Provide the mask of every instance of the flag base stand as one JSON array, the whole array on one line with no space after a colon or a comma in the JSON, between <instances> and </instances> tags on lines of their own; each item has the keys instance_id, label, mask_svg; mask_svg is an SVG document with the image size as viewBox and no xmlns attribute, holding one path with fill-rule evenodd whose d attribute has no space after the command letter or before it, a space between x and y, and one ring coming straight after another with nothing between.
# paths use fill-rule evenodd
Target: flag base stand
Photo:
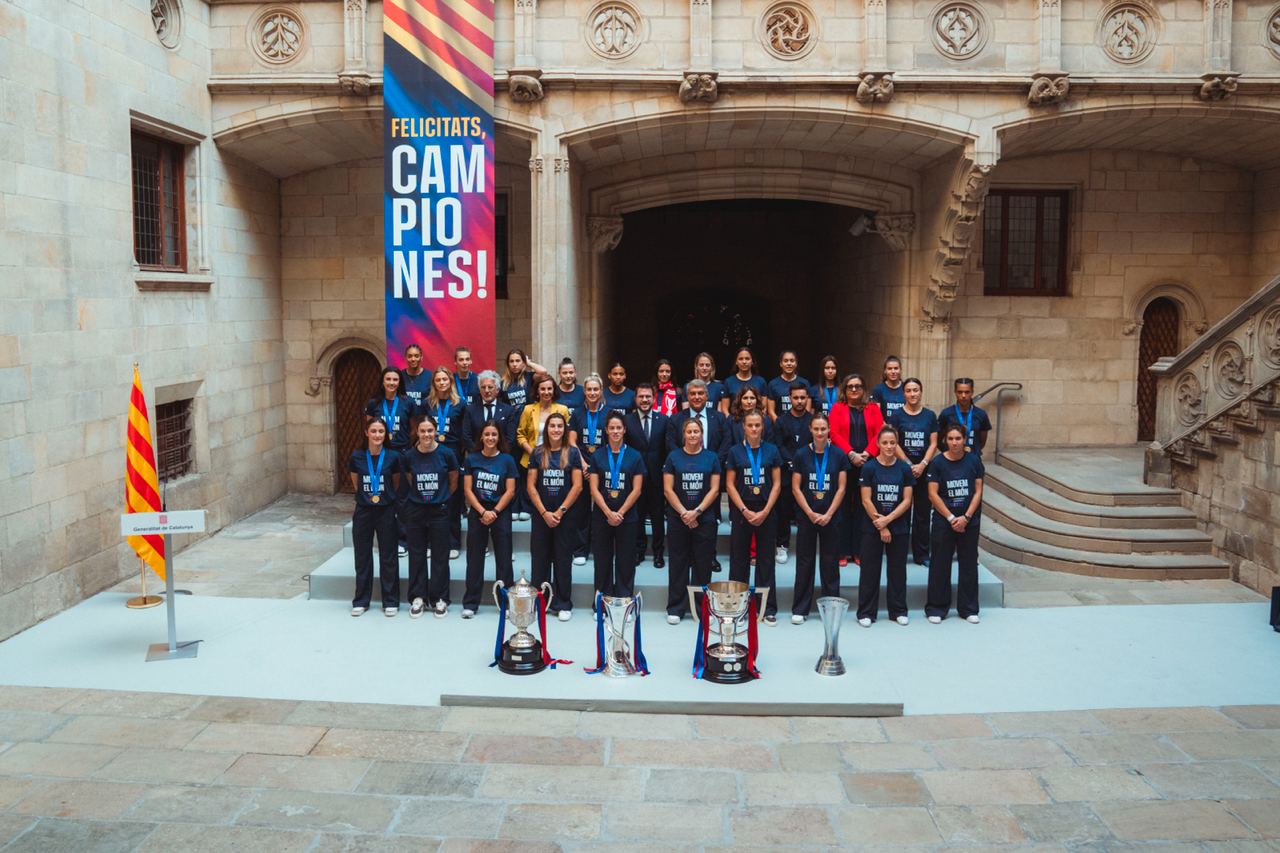
<instances>
[{"instance_id":1,"label":"flag base stand","mask_svg":"<svg viewBox=\"0 0 1280 853\"><path fill-rule=\"evenodd\" d=\"M157 643L149 646L146 658L146 662L192 658L196 658L198 654L198 644L203 641L198 640L175 643L172 649L168 643Z\"/></svg>"},{"instance_id":2,"label":"flag base stand","mask_svg":"<svg viewBox=\"0 0 1280 853\"><path fill-rule=\"evenodd\" d=\"M126 607L130 609L145 609L157 606L163 603L164 597L157 595L139 595L128 599L125 603Z\"/></svg>"}]
</instances>

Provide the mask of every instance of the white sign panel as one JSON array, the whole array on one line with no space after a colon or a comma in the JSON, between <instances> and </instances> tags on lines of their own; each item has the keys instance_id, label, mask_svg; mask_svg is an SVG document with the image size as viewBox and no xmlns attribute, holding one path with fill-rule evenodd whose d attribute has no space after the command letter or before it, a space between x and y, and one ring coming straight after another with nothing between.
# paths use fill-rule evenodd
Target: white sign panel
<instances>
[{"instance_id":1,"label":"white sign panel","mask_svg":"<svg viewBox=\"0 0 1280 853\"><path fill-rule=\"evenodd\" d=\"M190 510L153 513L134 513L121 515L121 535L126 536L189 533L205 532L205 510Z\"/></svg>"}]
</instances>

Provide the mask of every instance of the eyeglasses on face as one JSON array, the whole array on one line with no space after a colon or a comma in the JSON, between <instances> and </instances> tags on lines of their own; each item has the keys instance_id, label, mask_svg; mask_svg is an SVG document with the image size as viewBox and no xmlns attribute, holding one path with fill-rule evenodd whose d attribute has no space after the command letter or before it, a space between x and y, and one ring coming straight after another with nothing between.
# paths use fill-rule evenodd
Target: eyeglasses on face
<instances>
[{"instance_id":1,"label":"eyeglasses on face","mask_svg":"<svg viewBox=\"0 0 1280 853\"><path fill-rule=\"evenodd\" d=\"M851 389L859 389L863 388L863 385L859 383L850 383L844 386L846 390Z\"/></svg>"}]
</instances>

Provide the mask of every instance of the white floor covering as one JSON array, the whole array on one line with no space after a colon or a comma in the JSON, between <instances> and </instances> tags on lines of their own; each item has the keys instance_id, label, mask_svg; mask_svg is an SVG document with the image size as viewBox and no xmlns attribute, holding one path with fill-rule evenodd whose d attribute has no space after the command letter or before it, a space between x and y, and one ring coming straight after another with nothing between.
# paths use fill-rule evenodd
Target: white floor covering
<instances>
[{"instance_id":1,"label":"white floor covering","mask_svg":"<svg viewBox=\"0 0 1280 853\"><path fill-rule=\"evenodd\" d=\"M487 606L474 621L460 620L457 605L446 619L385 618L378 610L354 620L343 602L181 596L178 601L179 640L203 639L197 659L144 663L148 644L165 640L165 610L127 611L122 595L108 591L0 644L0 684L375 703L436 704L441 695L634 699L656 701L733 703L902 703L907 714L1280 703L1280 636L1267 625L1267 604L1225 604L1113 606L984 610L982 625L972 626L954 618L932 626L916 611L908 628L883 620L864 630L848 617L841 634L841 651L850 672L842 678L822 678L811 671L823 645L820 621L761 630L761 680L745 685L714 685L689 677L695 630L692 621L671 628L658 615L645 618L644 645L653 676L621 680L583 674L582 665L594 661L594 627L586 610L576 611L571 623L550 622L550 651L576 663L529 677L511 677L489 668L496 627L496 611Z\"/></svg>"}]
</instances>

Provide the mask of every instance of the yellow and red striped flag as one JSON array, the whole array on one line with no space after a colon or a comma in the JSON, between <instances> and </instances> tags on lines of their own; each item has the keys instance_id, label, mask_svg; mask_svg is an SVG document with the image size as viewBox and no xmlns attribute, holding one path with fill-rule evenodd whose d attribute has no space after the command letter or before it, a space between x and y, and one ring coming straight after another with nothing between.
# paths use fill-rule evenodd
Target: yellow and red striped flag
<instances>
[{"instance_id":1,"label":"yellow and red striped flag","mask_svg":"<svg viewBox=\"0 0 1280 853\"><path fill-rule=\"evenodd\" d=\"M128 414L125 491L126 513L158 512L162 509L153 447L145 399L138 369L135 363ZM161 579L165 577L164 541L162 535L128 536L127 541L144 563L152 568Z\"/></svg>"}]
</instances>

